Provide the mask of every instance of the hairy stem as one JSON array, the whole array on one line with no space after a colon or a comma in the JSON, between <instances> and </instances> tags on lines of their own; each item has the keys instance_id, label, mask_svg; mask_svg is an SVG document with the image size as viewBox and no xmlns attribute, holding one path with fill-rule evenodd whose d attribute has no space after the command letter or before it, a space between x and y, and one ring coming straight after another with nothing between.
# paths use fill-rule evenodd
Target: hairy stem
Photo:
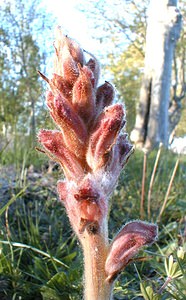
<instances>
[{"instance_id":1,"label":"hairy stem","mask_svg":"<svg viewBox=\"0 0 186 300\"><path fill-rule=\"evenodd\" d=\"M87 231L84 233L81 241L82 243L84 253L85 275L84 273L85 286L85 290L84 294L85 300L112 300L112 284L106 281L105 264L106 258L108 254L108 245L107 228L104 229L107 229L95 234Z\"/></svg>"}]
</instances>

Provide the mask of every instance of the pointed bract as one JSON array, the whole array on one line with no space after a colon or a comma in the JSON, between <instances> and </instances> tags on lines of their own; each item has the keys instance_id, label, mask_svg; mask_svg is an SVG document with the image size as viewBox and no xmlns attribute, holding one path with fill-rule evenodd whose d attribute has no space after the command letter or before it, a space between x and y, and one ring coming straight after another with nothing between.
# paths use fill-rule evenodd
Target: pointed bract
<instances>
[{"instance_id":1,"label":"pointed bract","mask_svg":"<svg viewBox=\"0 0 186 300\"><path fill-rule=\"evenodd\" d=\"M78 64L82 65L83 67L84 60L84 56L83 51L77 43L68 37L62 34L60 27L59 26L56 30L56 38L54 44L54 45L56 52L55 60L54 65L54 72L59 75L63 77L68 83L73 84L76 80L79 74L78 68Z\"/></svg>"}]
</instances>

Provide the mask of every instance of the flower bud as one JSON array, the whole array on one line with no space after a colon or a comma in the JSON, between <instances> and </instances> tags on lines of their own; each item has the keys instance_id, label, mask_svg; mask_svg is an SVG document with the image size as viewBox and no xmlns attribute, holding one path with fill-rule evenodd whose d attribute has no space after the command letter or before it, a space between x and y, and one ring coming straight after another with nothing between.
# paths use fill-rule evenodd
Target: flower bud
<instances>
[{"instance_id":1,"label":"flower bud","mask_svg":"<svg viewBox=\"0 0 186 300\"><path fill-rule=\"evenodd\" d=\"M72 106L65 98L60 95L56 96L57 97L52 96L50 92L47 95L47 104L50 109L50 113L55 122L60 128L62 130L64 141L66 145L69 149L73 149L74 152L76 156L83 157L85 154L85 145L87 137L87 131L85 125L82 120L77 114Z\"/></svg>"},{"instance_id":2,"label":"flower bud","mask_svg":"<svg viewBox=\"0 0 186 300\"><path fill-rule=\"evenodd\" d=\"M57 50L56 54L54 68L54 73L55 73L63 77L69 84L73 84L76 80L79 74L78 68L76 63L70 54L69 50L65 45L62 49L62 53L59 54Z\"/></svg>"},{"instance_id":3,"label":"flower bud","mask_svg":"<svg viewBox=\"0 0 186 300\"><path fill-rule=\"evenodd\" d=\"M128 135L126 134L121 134L118 139L118 141L117 145L120 158L120 161L122 168L124 165L128 160L130 156L133 152L133 147L128 140Z\"/></svg>"},{"instance_id":4,"label":"flower bud","mask_svg":"<svg viewBox=\"0 0 186 300\"><path fill-rule=\"evenodd\" d=\"M76 63L81 65L82 67L84 63L84 55L83 51L77 42L70 38L66 36L64 36L66 44L67 44L69 50L72 57Z\"/></svg>"},{"instance_id":5,"label":"flower bud","mask_svg":"<svg viewBox=\"0 0 186 300\"><path fill-rule=\"evenodd\" d=\"M84 167L82 162L65 146L62 133L58 131L46 130L40 130L39 134L38 135L39 141L43 146L45 150L46 148L46 154L47 154L56 161L60 163L62 167L67 178L70 179L79 180L79 178L83 177L84 173Z\"/></svg>"},{"instance_id":6,"label":"flower bud","mask_svg":"<svg viewBox=\"0 0 186 300\"><path fill-rule=\"evenodd\" d=\"M92 57L87 63L86 66L93 72L94 76L94 88L98 87L97 86L98 81L99 79L100 69L98 61L93 55L89 53Z\"/></svg>"},{"instance_id":7,"label":"flower bud","mask_svg":"<svg viewBox=\"0 0 186 300\"><path fill-rule=\"evenodd\" d=\"M140 221L134 221L125 225L114 239L111 245L110 249L105 265L105 269L107 276L107 280L110 281L114 280L122 269L123 269L138 252L143 246L148 245L154 242L157 238L157 230L158 230L156 225Z\"/></svg>"},{"instance_id":8,"label":"flower bud","mask_svg":"<svg viewBox=\"0 0 186 300\"><path fill-rule=\"evenodd\" d=\"M90 68L86 66L82 66L84 67L82 69L84 73L87 77L87 79L88 77L91 83L93 88L94 88L95 84L95 80L94 75Z\"/></svg>"},{"instance_id":9,"label":"flower bud","mask_svg":"<svg viewBox=\"0 0 186 300\"><path fill-rule=\"evenodd\" d=\"M69 101L71 101L72 95L72 85L61 76L57 74L55 74L54 72L53 77L50 81L49 79L49 84L54 95L58 95L59 93Z\"/></svg>"},{"instance_id":10,"label":"flower bud","mask_svg":"<svg viewBox=\"0 0 186 300\"><path fill-rule=\"evenodd\" d=\"M104 111L99 117L97 121L96 125L91 136L90 135L89 146L87 152L87 161L90 167L94 170L100 168L105 164L109 157L109 154L120 130L125 123L124 118L124 110L122 104L115 104L117 105L110 106L106 109Z\"/></svg>"},{"instance_id":11,"label":"flower bud","mask_svg":"<svg viewBox=\"0 0 186 300\"><path fill-rule=\"evenodd\" d=\"M104 218L108 212L108 205L104 197L99 193L97 188L95 185L94 179L91 178L91 174L89 174L90 177L86 177L79 179L75 184L75 180L59 181L57 188L61 200L62 200L72 225L77 234L82 234L86 229L89 234L95 234L98 232L102 225Z\"/></svg>"},{"instance_id":12,"label":"flower bud","mask_svg":"<svg viewBox=\"0 0 186 300\"><path fill-rule=\"evenodd\" d=\"M97 113L98 113L104 109L107 106L111 105L114 98L114 89L112 85L109 82L105 81L106 82L102 85L98 87L96 95L96 107Z\"/></svg>"},{"instance_id":13,"label":"flower bud","mask_svg":"<svg viewBox=\"0 0 186 300\"><path fill-rule=\"evenodd\" d=\"M60 93L62 96L71 101L72 93L72 86L69 82L65 81L63 77L59 75L54 73L53 76L54 77L50 80L43 74L39 71L38 70L39 75L50 85L51 90L50 92L55 96L56 96Z\"/></svg>"},{"instance_id":14,"label":"flower bud","mask_svg":"<svg viewBox=\"0 0 186 300\"><path fill-rule=\"evenodd\" d=\"M133 146L129 143L128 139L128 135L124 133L125 134L121 134L118 136L117 143L114 145L112 153L110 156L110 160L108 165L106 170L112 173L115 173L115 171L118 167L119 168L118 172L118 176L119 174L125 163L126 163L133 151Z\"/></svg>"},{"instance_id":15,"label":"flower bud","mask_svg":"<svg viewBox=\"0 0 186 300\"><path fill-rule=\"evenodd\" d=\"M73 93L72 102L74 107L77 112L85 122L86 123L90 122L95 114L95 95L93 87L91 81L91 77L92 73L90 70L90 73L86 67L82 68L79 65L79 69L80 73L78 78L74 85L73 89Z\"/></svg>"},{"instance_id":16,"label":"flower bud","mask_svg":"<svg viewBox=\"0 0 186 300\"><path fill-rule=\"evenodd\" d=\"M89 224L93 222L97 222L97 224L101 225L100 223L103 218L106 214L108 210L107 204L103 197L104 196L99 193L99 188L92 178L87 176L82 182L79 187L77 191L74 194L74 198L79 202L80 214L82 220L86 220L88 225ZM82 223L85 225L85 222Z\"/></svg>"},{"instance_id":17,"label":"flower bud","mask_svg":"<svg viewBox=\"0 0 186 300\"><path fill-rule=\"evenodd\" d=\"M88 222L97 221L99 220L102 214L101 211L99 203L100 197L100 196L97 190L94 185L93 180L92 182L89 178L85 178L87 179L84 179L80 186L78 190L74 195L74 198L79 202L81 218L88 221Z\"/></svg>"},{"instance_id":18,"label":"flower bud","mask_svg":"<svg viewBox=\"0 0 186 300\"><path fill-rule=\"evenodd\" d=\"M67 81L71 84L73 84L76 80L79 74L77 64L83 65L84 59L83 51L81 49L77 43L66 36L62 34L62 30L58 27L56 31L56 39L54 45L56 52L55 60L54 65L54 72L59 75L60 75Z\"/></svg>"}]
</instances>

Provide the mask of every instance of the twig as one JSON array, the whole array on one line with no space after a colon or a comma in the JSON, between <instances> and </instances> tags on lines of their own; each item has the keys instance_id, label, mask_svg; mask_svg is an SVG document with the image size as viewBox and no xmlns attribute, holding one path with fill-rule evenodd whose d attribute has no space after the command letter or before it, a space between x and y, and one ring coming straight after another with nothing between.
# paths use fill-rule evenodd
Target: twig
<instances>
[{"instance_id":1,"label":"twig","mask_svg":"<svg viewBox=\"0 0 186 300\"><path fill-rule=\"evenodd\" d=\"M148 215L148 220L150 220L151 214L151 199L152 189L153 185L156 172L160 156L162 148L162 143L160 143L159 148L157 153L156 158L153 169L150 181L148 195L148 200L147 200L148 202L147 207L148 205L147 209Z\"/></svg>"},{"instance_id":2,"label":"twig","mask_svg":"<svg viewBox=\"0 0 186 300\"><path fill-rule=\"evenodd\" d=\"M164 200L163 204L160 211L157 221L158 222L160 222L161 218L166 206L170 192L174 178L175 178L176 173L179 163L180 159L178 158L175 164L172 174L167 190Z\"/></svg>"},{"instance_id":3,"label":"twig","mask_svg":"<svg viewBox=\"0 0 186 300\"><path fill-rule=\"evenodd\" d=\"M171 282L172 278L170 277L168 277L160 289L159 288L158 294L161 294L168 284Z\"/></svg>"},{"instance_id":4,"label":"twig","mask_svg":"<svg viewBox=\"0 0 186 300\"><path fill-rule=\"evenodd\" d=\"M7 235L10 239L11 236L10 227L9 228L8 214L9 207L7 207L5 213L5 225L7 233Z\"/></svg>"},{"instance_id":5,"label":"twig","mask_svg":"<svg viewBox=\"0 0 186 300\"><path fill-rule=\"evenodd\" d=\"M144 206L145 190L146 175L147 163L147 152L148 151L144 150L144 154L143 167L142 182L141 194L140 209L140 218L143 219L144 219Z\"/></svg>"}]
</instances>

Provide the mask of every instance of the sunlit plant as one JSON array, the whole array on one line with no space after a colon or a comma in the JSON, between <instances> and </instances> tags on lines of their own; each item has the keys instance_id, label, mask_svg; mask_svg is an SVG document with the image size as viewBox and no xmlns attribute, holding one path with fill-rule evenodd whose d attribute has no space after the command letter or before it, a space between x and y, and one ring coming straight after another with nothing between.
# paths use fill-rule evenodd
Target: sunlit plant
<instances>
[{"instance_id":1,"label":"sunlit plant","mask_svg":"<svg viewBox=\"0 0 186 300\"><path fill-rule=\"evenodd\" d=\"M40 73L42 77L49 85L50 89L47 93L46 99L48 108L51 116L59 130L40 130L38 138L43 147L42 151L61 166L64 172L65 180L58 182L57 187L59 197L66 209L71 225L81 244L84 255L84 299L89 300L101 300L112 299L112 293L114 282L120 273L143 246L153 243L157 236L157 225L139 221L133 221L123 226L110 244L108 237L108 216L111 209L109 199L117 183L121 171L132 153L133 149L123 128L126 122L124 106L120 103L114 103L114 87L107 81L98 87L99 73L99 63L93 55L89 54L89 61L85 61L85 53L75 41L62 34L61 29L56 29L54 73L51 79Z\"/></svg>"}]
</instances>

